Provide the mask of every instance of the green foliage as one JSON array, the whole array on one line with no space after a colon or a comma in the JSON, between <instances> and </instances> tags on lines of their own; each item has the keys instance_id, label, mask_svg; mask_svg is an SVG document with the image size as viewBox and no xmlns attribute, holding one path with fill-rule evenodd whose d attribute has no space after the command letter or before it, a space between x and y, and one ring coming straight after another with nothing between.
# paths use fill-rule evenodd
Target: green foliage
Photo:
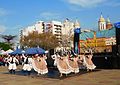
<instances>
[{"instance_id":1,"label":"green foliage","mask_svg":"<svg viewBox=\"0 0 120 85\"><path fill-rule=\"evenodd\" d=\"M16 36L14 35L1 35L0 37L4 39L5 42L3 44L2 42L0 48L1 48L4 50L9 50L7 49L13 48L11 47L15 44L12 42ZM2 46L3 47L1 47L1 46Z\"/></svg>"},{"instance_id":2,"label":"green foliage","mask_svg":"<svg viewBox=\"0 0 120 85\"><path fill-rule=\"evenodd\" d=\"M7 51L5 50L11 49L11 46L10 45L6 43L0 42L0 47L1 49Z\"/></svg>"}]
</instances>

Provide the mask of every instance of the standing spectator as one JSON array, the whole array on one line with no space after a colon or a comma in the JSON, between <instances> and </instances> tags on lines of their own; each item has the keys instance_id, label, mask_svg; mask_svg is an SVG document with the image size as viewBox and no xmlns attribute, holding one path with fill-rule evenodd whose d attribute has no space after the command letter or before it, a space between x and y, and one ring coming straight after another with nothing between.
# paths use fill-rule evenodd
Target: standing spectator
<instances>
[{"instance_id":1,"label":"standing spectator","mask_svg":"<svg viewBox=\"0 0 120 85\"><path fill-rule=\"evenodd\" d=\"M0 55L0 66L5 64L4 63L4 62L2 57Z\"/></svg>"}]
</instances>

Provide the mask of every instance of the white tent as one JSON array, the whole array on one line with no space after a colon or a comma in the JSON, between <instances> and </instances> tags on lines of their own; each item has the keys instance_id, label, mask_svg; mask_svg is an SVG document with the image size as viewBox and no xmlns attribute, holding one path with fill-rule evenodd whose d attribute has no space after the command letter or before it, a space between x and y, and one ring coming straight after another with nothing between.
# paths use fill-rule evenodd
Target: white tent
<instances>
[{"instance_id":1,"label":"white tent","mask_svg":"<svg viewBox=\"0 0 120 85\"><path fill-rule=\"evenodd\" d=\"M2 55L6 52L4 50L0 50L0 54Z\"/></svg>"},{"instance_id":2,"label":"white tent","mask_svg":"<svg viewBox=\"0 0 120 85\"><path fill-rule=\"evenodd\" d=\"M13 52L14 51L10 49L4 52L3 51L3 55L8 54Z\"/></svg>"}]
</instances>

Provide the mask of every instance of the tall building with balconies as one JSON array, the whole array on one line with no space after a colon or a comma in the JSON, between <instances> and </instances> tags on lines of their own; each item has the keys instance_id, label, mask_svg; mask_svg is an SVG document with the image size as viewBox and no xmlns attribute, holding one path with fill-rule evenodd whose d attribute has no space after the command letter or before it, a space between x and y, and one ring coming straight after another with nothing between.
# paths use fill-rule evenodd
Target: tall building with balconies
<instances>
[{"instance_id":1,"label":"tall building with balconies","mask_svg":"<svg viewBox=\"0 0 120 85\"><path fill-rule=\"evenodd\" d=\"M53 26L52 33L55 35L59 42L61 42L62 29L62 23L58 21L52 21Z\"/></svg>"},{"instance_id":2,"label":"tall building with balconies","mask_svg":"<svg viewBox=\"0 0 120 85\"><path fill-rule=\"evenodd\" d=\"M35 26L29 26L23 29L23 36L26 36L30 33L34 31L35 31Z\"/></svg>"},{"instance_id":3,"label":"tall building with balconies","mask_svg":"<svg viewBox=\"0 0 120 85\"><path fill-rule=\"evenodd\" d=\"M39 33L43 33L45 30L45 25L44 21L40 21L36 22L34 26L35 26L35 30Z\"/></svg>"},{"instance_id":4,"label":"tall building with balconies","mask_svg":"<svg viewBox=\"0 0 120 85\"><path fill-rule=\"evenodd\" d=\"M74 34L74 23L72 22L68 19L66 19L63 23L62 31L62 35L69 35Z\"/></svg>"},{"instance_id":5,"label":"tall building with balconies","mask_svg":"<svg viewBox=\"0 0 120 85\"><path fill-rule=\"evenodd\" d=\"M62 34L62 23L59 21L52 21L48 23L46 23L46 31L49 32L47 31L51 32L54 36L55 35L59 42L63 41L62 40L61 38Z\"/></svg>"},{"instance_id":6,"label":"tall building with balconies","mask_svg":"<svg viewBox=\"0 0 120 85\"><path fill-rule=\"evenodd\" d=\"M27 35L32 32L35 31L37 31L39 33L43 33L45 29L45 26L43 21L39 21L37 22L33 25L27 27L23 29L23 36L26 35Z\"/></svg>"}]
</instances>

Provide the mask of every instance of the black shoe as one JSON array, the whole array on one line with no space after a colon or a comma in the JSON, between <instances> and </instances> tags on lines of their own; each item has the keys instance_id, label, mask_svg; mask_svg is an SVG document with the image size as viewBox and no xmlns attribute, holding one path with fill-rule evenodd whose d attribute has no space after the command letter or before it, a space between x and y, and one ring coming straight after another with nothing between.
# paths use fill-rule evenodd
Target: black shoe
<instances>
[{"instance_id":1,"label":"black shoe","mask_svg":"<svg viewBox=\"0 0 120 85\"><path fill-rule=\"evenodd\" d=\"M31 73L31 71L28 71L28 75L32 74Z\"/></svg>"},{"instance_id":2,"label":"black shoe","mask_svg":"<svg viewBox=\"0 0 120 85\"><path fill-rule=\"evenodd\" d=\"M9 73L12 74L12 70L9 70Z\"/></svg>"},{"instance_id":3,"label":"black shoe","mask_svg":"<svg viewBox=\"0 0 120 85\"><path fill-rule=\"evenodd\" d=\"M13 74L15 74L15 70L13 70Z\"/></svg>"}]
</instances>

